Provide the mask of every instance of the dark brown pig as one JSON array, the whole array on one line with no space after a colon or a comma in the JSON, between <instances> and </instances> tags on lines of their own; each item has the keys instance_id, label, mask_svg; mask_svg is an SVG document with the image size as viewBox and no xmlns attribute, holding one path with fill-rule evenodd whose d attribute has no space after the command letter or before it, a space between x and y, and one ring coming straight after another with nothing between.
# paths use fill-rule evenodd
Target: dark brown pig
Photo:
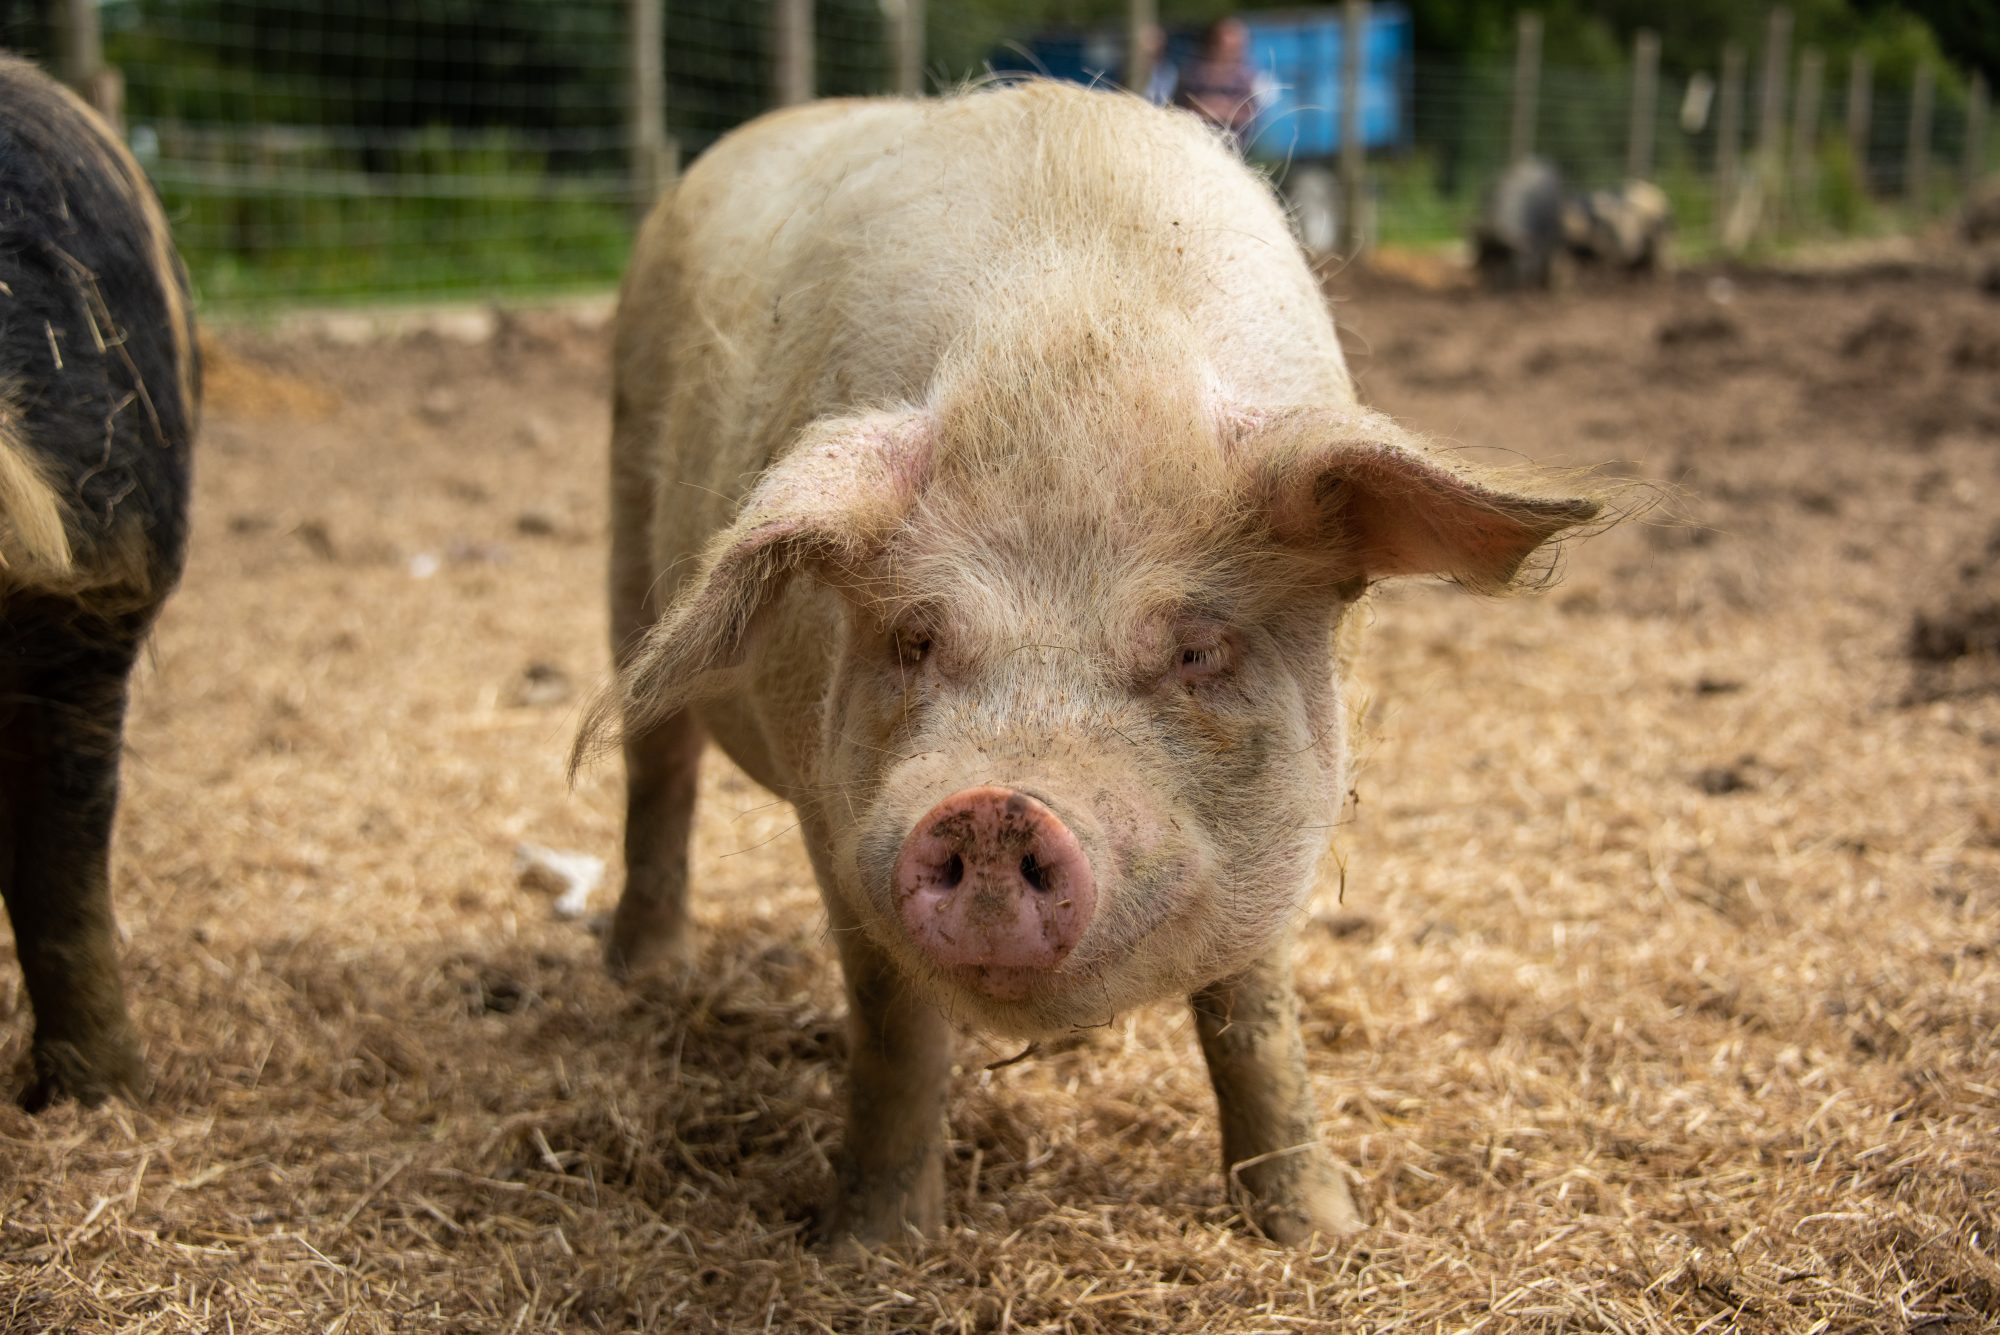
<instances>
[{"instance_id":1,"label":"dark brown pig","mask_svg":"<svg viewBox=\"0 0 2000 1335\"><path fill-rule=\"evenodd\" d=\"M126 1014L116 959L109 870L128 673L182 566L199 385L185 277L151 188L117 139L91 110L26 63L0 54L0 882L35 1018L29 1106L66 1094L92 1101L142 1085L141 1052Z\"/></svg>"},{"instance_id":2,"label":"dark brown pig","mask_svg":"<svg viewBox=\"0 0 2000 1335\"><path fill-rule=\"evenodd\" d=\"M940 1141L952 1021L1028 1036L1095 1024L1162 997L1191 998L1222 1114L1222 1153L1257 1228L1287 1243L1358 1226L1344 1172L1319 1142L1292 986L1288 947L1348 779L1342 687L1332 646L1336 627L1374 580L1428 574L1499 590L1546 566L1551 540L1594 519L1593 502L1509 492L1432 456L1384 417L1358 407L1326 304L1268 187L1193 118L1117 94L1037 84L937 101L837 101L771 115L736 133L699 161L648 220L620 301L615 370L613 632L621 679L584 734L621 737L627 766L626 882L607 946L616 969L682 954L696 762L708 739L797 808L845 972L851 1005L850 1128L831 1218L834 1234L875 1241L937 1226L943 1206Z\"/></svg>"}]
</instances>

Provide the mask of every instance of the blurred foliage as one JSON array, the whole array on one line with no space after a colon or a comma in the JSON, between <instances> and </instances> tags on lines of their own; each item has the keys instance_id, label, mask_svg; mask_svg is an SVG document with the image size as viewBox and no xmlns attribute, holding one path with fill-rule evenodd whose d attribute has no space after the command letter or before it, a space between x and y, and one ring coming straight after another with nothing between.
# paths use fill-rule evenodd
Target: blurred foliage
<instances>
[{"instance_id":1,"label":"blurred foliage","mask_svg":"<svg viewBox=\"0 0 2000 1335\"><path fill-rule=\"evenodd\" d=\"M1753 54L1762 48L1770 5L1739 0L1395 0L1411 13L1420 55L1438 62L1502 57L1512 51L1518 13L1531 10L1543 15L1545 64L1605 72L1624 68L1634 33L1647 28L1661 35L1663 73L1683 76L1716 69L1722 45L1733 40ZM1839 67L1857 50L1871 57L1881 88L1906 89L1920 60L1939 65L1940 89L1948 94L1962 87L1964 68L1981 67L2000 79L2000 5L1988 0L1786 0L1794 16L1793 45L1816 45ZM969 69L999 38L1053 26L1086 26L1123 21L1126 0L932 0L933 54L945 68ZM1228 12L1265 8L1296 9L1296 0L1160 0L1162 20L1173 25L1196 25Z\"/></svg>"},{"instance_id":2,"label":"blurred foliage","mask_svg":"<svg viewBox=\"0 0 2000 1335\"><path fill-rule=\"evenodd\" d=\"M375 128L515 126L540 133L617 124L624 100L623 4L542 0L103 0L108 52L115 63L156 72L131 80L133 115L188 120L240 119ZM1544 64L1578 72L1625 70L1633 34L1646 27L1661 34L1663 74L1682 77L1715 70L1724 43L1734 41L1754 58L1763 44L1768 5L1728 0L1399 0L1413 15L1418 51L1433 64L1476 64L1511 53L1518 13L1534 9L1544 17ZM1906 90L1919 62L1937 68L1940 107L1961 105L1967 69L2000 67L2000 4L1969 0L1791 0L1795 46L1821 48L1836 79L1857 51L1871 58L1878 90ZM768 0L664 0L670 123L693 149L765 105L769 81ZM1122 23L1127 0L928 0L929 70L948 81L975 73L995 47L1050 27ZM887 35L881 0L816 0L822 93L877 90L888 77ZM55 0L0 0L0 41L45 54ZM1297 7L1294 0L1160 0L1163 21L1185 27L1237 9Z\"/></svg>"},{"instance_id":3,"label":"blurred foliage","mask_svg":"<svg viewBox=\"0 0 2000 1335\"><path fill-rule=\"evenodd\" d=\"M1401 0L1413 13L1420 50L1465 55L1498 55L1512 50L1517 14L1528 9L1543 14L1545 62L1551 65L1601 69L1622 68L1634 34L1645 28L1660 34L1662 71L1682 75L1715 70L1723 44L1734 41L1753 55L1762 48L1770 5L1732 0ZM1856 51L1865 52L1872 60L1880 87L1907 88L1918 61L1927 60L1942 66L1978 60L1978 48L1945 49L1937 31L1911 4L1873 3L1869 0L1786 0L1793 15L1793 46L1818 46L1838 68ZM1984 12L1989 31L1998 10L1982 1L1944 0L1933 9L1959 8ZM1941 83L1957 88L1963 75L1940 68Z\"/></svg>"},{"instance_id":4,"label":"blurred foliage","mask_svg":"<svg viewBox=\"0 0 2000 1335\"><path fill-rule=\"evenodd\" d=\"M1855 8L1870 17L1916 16L1928 24L1942 50L1956 63L1982 71L1990 84L2000 84L2000 7L1987 0L1854 0Z\"/></svg>"},{"instance_id":5,"label":"blurred foliage","mask_svg":"<svg viewBox=\"0 0 2000 1335\"><path fill-rule=\"evenodd\" d=\"M604 283L619 272L629 232L626 5L607 0L102 0L107 58L126 73L128 122L152 141L142 155L155 173L204 292L231 299ZM1744 128L1750 134L1768 5L1740 0L1398 0L1413 16L1418 57L1407 144L1372 168L1384 234L1439 239L1459 234L1504 161L1517 15L1532 8L1544 18L1544 66L1535 142L1578 185L1606 184L1623 174L1632 36L1645 27L1662 37L1661 100L1655 176L1673 197L1687 238L1713 232L1715 125L1678 126L1680 100L1690 78L1714 74L1727 41L1749 56ZM1829 130L1809 195L1786 225L1868 231L1896 220L1877 196L1900 189L1908 87L1919 64L1938 75L1933 184L1949 190L1963 133L1967 73L2000 65L2000 0L1791 0L1794 50L1814 45L1827 55L1827 114L1837 117L1850 58L1864 52L1873 65L1878 114L1858 162ZM668 127L685 159L770 104L770 0L663 0ZM1128 0L927 0L927 70L941 84L976 74L994 49L1056 26L1121 26ZM818 90L824 95L879 91L891 78L886 0L815 0ZM48 57L57 0L0 0L0 44ZM1296 9L1298 0L1159 0L1163 22L1185 28L1237 9Z\"/></svg>"},{"instance_id":6,"label":"blurred foliage","mask_svg":"<svg viewBox=\"0 0 2000 1335\"><path fill-rule=\"evenodd\" d=\"M1868 191L1862 167L1844 139L1829 138L1820 145L1810 206L1817 211L1819 223L1843 234L1859 234L1879 227L1879 213Z\"/></svg>"},{"instance_id":7,"label":"blurred foliage","mask_svg":"<svg viewBox=\"0 0 2000 1335\"><path fill-rule=\"evenodd\" d=\"M523 143L518 132L503 129L463 133L436 127L413 134L362 171L353 153L320 140L233 139L224 145L165 142L155 180L203 299L239 305L269 298L327 300L358 294L378 298L494 288L540 290L610 282L622 268L630 239L630 209L622 183L555 172L546 154Z\"/></svg>"}]
</instances>

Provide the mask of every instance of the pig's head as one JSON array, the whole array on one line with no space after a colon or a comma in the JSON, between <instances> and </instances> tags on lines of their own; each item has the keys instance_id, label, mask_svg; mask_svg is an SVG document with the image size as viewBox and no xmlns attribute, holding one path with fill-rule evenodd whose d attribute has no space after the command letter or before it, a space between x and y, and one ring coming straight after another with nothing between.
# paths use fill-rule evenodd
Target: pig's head
<instances>
[{"instance_id":1,"label":"pig's head","mask_svg":"<svg viewBox=\"0 0 2000 1335\"><path fill-rule=\"evenodd\" d=\"M1190 991L1247 965L1299 912L1347 786L1344 711L1332 643L1338 620L1374 580L1436 574L1482 589L1503 589L1546 562L1550 540L1593 519L1594 503L1510 493L1444 465L1381 416L1344 403L1256 411L1188 376L1178 393L1078 357L1076 367L1044 364L1010 391L970 374L922 404L818 421L761 480L627 671L621 708L641 721L684 706L748 653L786 581L815 578L839 595L840 629L829 654L809 819L827 832L842 907L915 982L958 1016L1019 1035L1099 1022L1133 1004Z\"/></svg>"}]
</instances>

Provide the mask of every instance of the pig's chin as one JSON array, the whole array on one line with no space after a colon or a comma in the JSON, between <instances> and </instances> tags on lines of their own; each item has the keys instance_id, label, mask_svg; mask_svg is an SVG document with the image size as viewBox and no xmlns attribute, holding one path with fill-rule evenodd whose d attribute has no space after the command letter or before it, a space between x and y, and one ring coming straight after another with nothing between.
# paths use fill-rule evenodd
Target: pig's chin
<instances>
[{"instance_id":1,"label":"pig's chin","mask_svg":"<svg viewBox=\"0 0 2000 1335\"><path fill-rule=\"evenodd\" d=\"M1134 1009L1164 1001L1183 1001L1207 984L1246 968L1270 942L1242 938L1227 955L1208 955L1198 962L1179 958L1177 953L1141 948L1127 957L1053 974L1027 970L941 968L906 951L895 951L917 990L954 1021L982 1031L1022 1039L1035 1039L1075 1029L1099 1027Z\"/></svg>"},{"instance_id":2,"label":"pig's chin","mask_svg":"<svg viewBox=\"0 0 2000 1335\"><path fill-rule=\"evenodd\" d=\"M1070 957L1054 970L942 966L910 941L894 918L874 917L872 930L913 986L956 1022L997 1034L1026 1039L1107 1024L1120 1014L1161 1001L1184 1001L1205 986L1248 969L1289 929L1311 886L1310 862L1269 868L1270 879L1232 878L1227 886L1217 884L1199 850L1187 849L1180 858L1162 858L1141 881L1113 881L1105 890L1102 916Z\"/></svg>"},{"instance_id":3,"label":"pig's chin","mask_svg":"<svg viewBox=\"0 0 2000 1335\"><path fill-rule=\"evenodd\" d=\"M1070 1029L1104 1023L1112 1014L1101 1002L1091 1003L1089 989L1076 987L1070 980L1055 980L1035 970L989 966L941 970L934 966L920 970L921 984L941 1010L955 1019L983 1030L1020 1038L1036 1038Z\"/></svg>"},{"instance_id":4,"label":"pig's chin","mask_svg":"<svg viewBox=\"0 0 2000 1335\"><path fill-rule=\"evenodd\" d=\"M869 930L915 990L955 1022L984 1031L1026 1039L1105 1024L1122 1011L1186 990L1170 968L1146 967L1147 941L1131 942L1133 950L1107 939L1084 939L1073 956L1054 969L987 964L951 965L935 960L910 939L897 919L869 914Z\"/></svg>"},{"instance_id":5,"label":"pig's chin","mask_svg":"<svg viewBox=\"0 0 2000 1335\"><path fill-rule=\"evenodd\" d=\"M940 964L907 939L894 920L875 919L875 932L913 986L956 1022L991 1033L1026 1039L1108 1024L1119 1014L1162 1000L1183 1000L1204 985L1245 966L1270 943L1266 934L1245 933L1243 923L1230 924L1226 932L1205 921L1203 907L1217 904L1214 888L1198 876L1176 875L1147 884L1107 887L1107 913L1069 958L1054 970L983 965L954 967ZM1218 952L1224 934L1232 939ZM1189 950L1198 941L1208 948Z\"/></svg>"},{"instance_id":6,"label":"pig's chin","mask_svg":"<svg viewBox=\"0 0 2000 1335\"><path fill-rule=\"evenodd\" d=\"M920 961L911 972L917 988L954 1021L979 1030L1017 1038L1034 1039L1074 1029L1103 1025L1132 1003L1122 1004L1100 980L1082 974L1052 977L1040 971L989 966L948 969Z\"/></svg>"}]
</instances>

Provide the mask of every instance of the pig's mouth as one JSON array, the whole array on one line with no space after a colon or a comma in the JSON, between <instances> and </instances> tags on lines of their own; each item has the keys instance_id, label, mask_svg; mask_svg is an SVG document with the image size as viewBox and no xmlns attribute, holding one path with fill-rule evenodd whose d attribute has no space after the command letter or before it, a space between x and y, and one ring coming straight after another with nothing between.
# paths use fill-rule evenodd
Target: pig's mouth
<instances>
[{"instance_id":1,"label":"pig's mouth","mask_svg":"<svg viewBox=\"0 0 2000 1335\"><path fill-rule=\"evenodd\" d=\"M1017 1003L1027 1001L1045 988L1049 980L1048 972L1027 967L990 966L965 966L949 972L948 976L959 985L989 1000L1006 1003Z\"/></svg>"}]
</instances>

